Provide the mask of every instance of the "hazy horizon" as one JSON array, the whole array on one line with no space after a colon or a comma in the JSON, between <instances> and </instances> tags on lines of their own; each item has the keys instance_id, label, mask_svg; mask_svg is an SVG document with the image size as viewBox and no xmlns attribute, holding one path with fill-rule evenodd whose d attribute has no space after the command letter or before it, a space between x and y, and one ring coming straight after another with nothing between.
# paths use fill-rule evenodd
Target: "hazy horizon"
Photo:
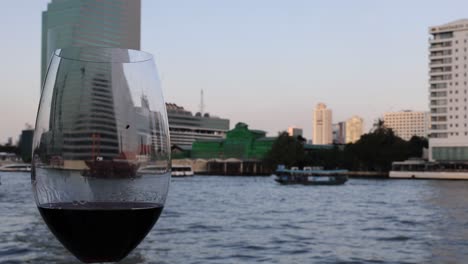
<instances>
[{"instance_id":1,"label":"hazy horizon","mask_svg":"<svg viewBox=\"0 0 468 264\"><path fill-rule=\"evenodd\" d=\"M238 122L247 123L250 128L264 130L271 136L292 126L303 128L305 137L311 139L312 112L318 102L324 102L333 112L333 123L343 121L354 115L363 116L367 132L372 123L385 112L404 110L428 111L428 27L468 17L468 1L403 1L379 2L364 0L350 2L297 0L293 1L265 0L252 1L242 0L228 2L211 0L189 1L154 1L142 0L142 50L154 54L161 79L166 101L175 103L195 113L200 102L200 89L204 90L205 111L213 115L230 119L231 128ZM5 1L0 26L3 37L1 54L4 61L1 66L2 95L0 99L1 122L0 143L5 143L8 137L13 137L14 143L27 123L34 125L39 96L41 36L41 14L47 7L48 0L32 1Z\"/></svg>"}]
</instances>

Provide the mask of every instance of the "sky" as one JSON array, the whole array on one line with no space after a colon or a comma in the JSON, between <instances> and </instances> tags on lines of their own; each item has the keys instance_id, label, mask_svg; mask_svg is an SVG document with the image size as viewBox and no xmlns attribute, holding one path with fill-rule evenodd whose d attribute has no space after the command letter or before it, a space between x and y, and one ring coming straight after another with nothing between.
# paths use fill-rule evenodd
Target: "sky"
<instances>
[{"instance_id":1,"label":"sky","mask_svg":"<svg viewBox=\"0 0 468 264\"><path fill-rule=\"evenodd\" d=\"M312 112L317 103L322 102L333 110L333 123L344 121L354 115L363 116L367 132L375 120L388 111L413 110L428 111L428 27L447 23L462 18L468 18L468 1L456 0L437 1L427 0L402 1L339 0L233 0L229 1L209 0L142 0L141 49L153 54L158 68L166 101L176 103L195 113L199 111L200 91L204 91L205 110L212 115L230 119L231 129L238 122L247 123L251 129L266 130L271 137L291 126L303 128L305 138L312 138ZM16 141L26 123L34 125L39 98L40 81L41 13L46 9L48 0L16 0L2 2L2 15L0 19L0 33L3 37L0 42L0 143L5 143L10 136Z\"/></svg>"}]
</instances>

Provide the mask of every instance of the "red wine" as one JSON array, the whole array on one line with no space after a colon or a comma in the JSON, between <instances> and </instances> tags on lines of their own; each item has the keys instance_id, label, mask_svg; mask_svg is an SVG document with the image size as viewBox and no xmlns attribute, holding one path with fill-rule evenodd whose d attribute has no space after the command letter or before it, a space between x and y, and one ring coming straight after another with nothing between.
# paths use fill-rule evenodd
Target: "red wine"
<instances>
[{"instance_id":1,"label":"red wine","mask_svg":"<svg viewBox=\"0 0 468 264\"><path fill-rule=\"evenodd\" d=\"M120 260L127 256L144 238L151 229L158 219L164 206L159 204L151 203L113 203L89 202L83 205L68 203L60 203L46 204L39 206L39 210L43 218L52 232L64 246L80 260L87 263L96 262L115 262Z\"/></svg>"}]
</instances>

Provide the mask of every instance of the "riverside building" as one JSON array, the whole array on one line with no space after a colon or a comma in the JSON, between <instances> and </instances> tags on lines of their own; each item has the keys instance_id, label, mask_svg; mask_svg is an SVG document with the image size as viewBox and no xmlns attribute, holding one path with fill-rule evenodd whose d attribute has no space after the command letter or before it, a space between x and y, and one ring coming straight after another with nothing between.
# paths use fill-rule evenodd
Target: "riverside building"
<instances>
[{"instance_id":1,"label":"riverside building","mask_svg":"<svg viewBox=\"0 0 468 264\"><path fill-rule=\"evenodd\" d=\"M167 103L166 106L168 116L171 145L191 147L194 141L199 140L220 139L224 138L226 133L229 129L229 120L217 117L211 116L207 113L203 114L199 113L193 114L182 107L172 103Z\"/></svg>"},{"instance_id":2,"label":"riverside building","mask_svg":"<svg viewBox=\"0 0 468 264\"><path fill-rule=\"evenodd\" d=\"M429 40L429 91L430 119L429 160L434 161L468 161L468 96L467 92L468 88L467 82L468 64L468 19L463 19L438 26L429 27L429 33L431 37Z\"/></svg>"},{"instance_id":3,"label":"riverside building","mask_svg":"<svg viewBox=\"0 0 468 264\"><path fill-rule=\"evenodd\" d=\"M414 111L404 110L406 111L394 112L390 112L384 113L384 125L394 131L396 135L407 141L411 139L412 136L427 137L429 132L429 115L427 112L419 111Z\"/></svg>"},{"instance_id":4,"label":"riverside building","mask_svg":"<svg viewBox=\"0 0 468 264\"><path fill-rule=\"evenodd\" d=\"M47 7L47 11L42 12L42 37L41 60L41 85L44 79L50 59L56 49L68 47L72 46L77 47L94 46L105 47L115 47L139 50L140 46L141 4L141 0L133 0L131 1L123 0L101 1L93 0L52 0Z\"/></svg>"},{"instance_id":5,"label":"riverside building","mask_svg":"<svg viewBox=\"0 0 468 264\"><path fill-rule=\"evenodd\" d=\"M313 144L319 145L323 145L332 144L333 140L332 133L332 111L326 107L325 103L319 103L316 107L313 114Z\"/></svg>"}]
</instances>

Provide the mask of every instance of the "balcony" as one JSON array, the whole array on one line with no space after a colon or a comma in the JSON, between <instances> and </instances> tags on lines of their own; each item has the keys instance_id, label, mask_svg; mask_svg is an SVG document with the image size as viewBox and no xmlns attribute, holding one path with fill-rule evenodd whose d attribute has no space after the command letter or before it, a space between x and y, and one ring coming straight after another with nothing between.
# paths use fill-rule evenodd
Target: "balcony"
<instances>
[{"instance_id":1,"label":"balcony","mask_svg":"<svg viewBox=\"0 0 468 264\"><path fill-rule=\"evenodd\" d=\"M432 116L431 118L431 122L446 122L447 120L447 116Z\"/></svg>"},{"instance_id":2,"label":"balcony","mask_svg":"<svg viewBox=\"0 0 468 264\"><path fill-rule=\"evenodd\" d=\"M441 108L431 108L431 114L446 114L447 112L447 108L445 107Z\"/></svg>"},{"instance_id":3,"label":"balcony","mask_svg":"<svg viewBox=\"0 0 468 264\"><path fill-rule=\"evenodd\" d=\"M442 99L438 100L431 100L430 105L431 106L443 106L447 105L447 100L445 99Z\"/></svg>"},{"instance_id":4,"label":"balcony","mask_svg":"<svg viewBox=\"0 0 468 264\"><path fill-rule=\"evenodd\" d=\"M445 42L441 42L431 43L430 47L431 51L433 49L443 48L452 47L452 42L450 41L443 41Z\"/></svg>"},{"instance_id":5,"label":"balcony","mask_svg":"<svg viewBox=\"0 0 468 264\"><path fill-rule=\"evenodd\" d=\"M430 72L429 72L431 75L435 75L439 73L445 73L450 72L452 71L452 67L448 66L444 67L435 67L431 68Z\"/></svg>"},{"instance_id":6,"label":"balcony","mask_svg":"<svg viewBox=\"0 0 468 264\"><path fill-rule=\"evenodd\" d=\"M431 138L446 138L448 137L448 133L432 133L428 136Z\"/></svg>"},{"instance_id":7,"label":"balcony","mask_svg":"<svg viewBox=\"0 0 468 264\"><path fill-rule=\"evenodd\" d=\"M447 130L447 125L445 124L435 124L431 125L431 130Z\"/></svg>"},{"instance_id":8,"label":"balcony","mask_svg":"<svg viewBox=\"0 0 468 264\"><path fill-rule=\"evenodd\" d=\"M447 96L447 92L443 91L444 92L432 92L430 93L430 97L433 98L445 97Z\"/></svg>"},{"instance_id":9,"label":"balcony","mask_svg":"<svg viewBox=\"0 0 468 264\"><path fill-rule=\"evenodd\" d=\"M448 56L452 55L452 50L440 50L438 51L431 51L429 57L432 59L440 58L443 59L452 59L444 56Z\"/></svg>"},{"instance_id":10,"label":"balcony","mask_svg":"<svg viewBox=\"0 0 468 264\"><path fill-rule=\"evenodd\" d=\"M445 58L443 59L438 59L430 60L432 61L428 64L432 66L434 65L443 66L445 65L443 64L451 64L452 62L452 58Z\"/></svg>"},{"instance_id":11,"label":"balcony","mask_svg":"<svg viewBox=\"0 0 468 264\"><path fill-rule=\"evenodd\" d=\"M450 80L452 79L452 75L451 74L447 74L445 75L439 75L431 76L430 80L431 82L434 81L441 81Z\"/></svg>"},{"instance_id":12,"label":"balcony","mask_svg":"<svg viewBox=\"0 0 468 264\"><path fill-rule=\"evenodd\" d=\"M430 86L431 91L433 89L446 89L447 87L447 83L432 83Z\"/></svg>"},{"instance_id":13,"label":"balcony","mask_svg":"<svg viewBox=\"0 0 468 264\"><path fill-rule=\"evenodd\" d=\"M429 38L429 42L431 43L435 43L445 41L449 39L453 38L453 32L442 32L444 33L439 33L433 34L433 38Z\"/></svg>"}]
</instances>

